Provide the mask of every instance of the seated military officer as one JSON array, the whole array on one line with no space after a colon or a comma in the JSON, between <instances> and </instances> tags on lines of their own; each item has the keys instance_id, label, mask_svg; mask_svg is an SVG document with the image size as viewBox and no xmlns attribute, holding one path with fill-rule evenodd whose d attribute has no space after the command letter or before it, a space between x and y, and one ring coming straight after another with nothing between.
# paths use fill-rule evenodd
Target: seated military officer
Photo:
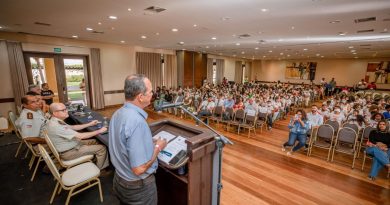
<instances>
[{"instance_id":1,"label":"seated military officer","mask_svg":"<svg viewBox=\"0 0 390 205\"><path fill-rule=\"evenodd\" d=\"M108 129L104 127L95 131L87 132L77 132L77 130L81 130L87 127L96 125L97 121L95 120L89 123L77 125L69 125L64 122L65 119L68 118L68 111L63 103L52 103L50 106L50 111L52 116L47 125L48 135L52 141L56 149L60 153L60 157L64 160L71 160L86 155L94 155L96 159L96 164L100 169L104 169L109 165L109 161L107 151L105 146L100 144L94 139L88 139L104 132Z\"/></svg>"},{"instance_id":2,"label":"seated military officer","mask_svg":"<svg viewBox=\"0 0 390 205\"><path fill-rule=\"evenodd\" d=\"M42 137L42 133L45 129L47 120L44 116L42 112L39 108L40 107L39 100L36 96L30 95L25 95L21 100L23 105L23 109L15 123L19 129L23 138L33 143L45 143L45 141Z\"/></svg>"}]
</instances>

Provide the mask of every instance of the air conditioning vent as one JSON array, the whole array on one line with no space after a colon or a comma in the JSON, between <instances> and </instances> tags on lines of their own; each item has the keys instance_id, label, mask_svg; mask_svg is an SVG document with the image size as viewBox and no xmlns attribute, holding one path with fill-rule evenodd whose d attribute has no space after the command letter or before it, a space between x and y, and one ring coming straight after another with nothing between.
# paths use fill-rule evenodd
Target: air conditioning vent
<instances>
[{"instance_id":1,"label":"air conditioning vent","mask_svg":"<svg viewBox=\"0 0 390 205\"><path fill-rule=\"evenodd\" d=\"M358 30L357 33L365 33L372 32L375 30L373 29L368 29L366 30Z\"/></svg>"},{"instance_id":2,"label":"air conditioning vent","mask_svg":"<svg viewBox=\"0 0 390 205\"><path fill-rule=\"evenodd\" d=\"M376 21L376 17L370 17L366 18L356 19L353 21L356 23L361 23L365 22Z\"/></svg>"},{"instance_id":3,"label":"air conditioning vent","mask_svg":"<svg viewBox=\"0 0 390 205\"><path fill-rule=\"evenodd\" d=\"M370 44L363 44L359 46L365 47L368 47L372 45Z\"/></svg>"},{"instance_id":4,"label":"air conditioning vent","mask_svg":"<svg viewBox=\"0 0 390 205\"><path fill-rule=\"evenodd\" d=\"M258 43L265 43L267 41L263 40L259 40Z\"/></svg>"},{"instance_id":5,"label":"air conditioning vent","mask_svg":"<svg viewBox=\"0 0 390 205\"><path fill-rule=\"evenodd\" d=\"M248 34L240 34L242 35L238 35L238 38L242 39L243 38L248 38L252 36Z\"/></svg>"},{"instance_id":6,"label":"air conditioning vent","mask_svg":"<svg viewBox=\"0 0 390 205\"><path fill-rule=\"evenodd\" d=\"M149 7L145 9L144 9L147 13L154 14L159 13L166 10L166 9L159 7L153 6L151 6Z\"/></svg>"},{"instance_id":7,"label":"air conditioning vent","mask_svg":"<svg viewBox=\"0 0 390 205\"><path fill-rule=\"evenodd\" d=\"M90 33L99 34L104 34L104 32L102 31L93 31Z\"/></svg>"},{"instance_id":8,"label":"air conditioning vent","mask_svg":"<svg viewBox=\"0 0 390 205\"><path fill-rule=\"evenodd\" d=\"M387 19L383 19L383 21L390 21L390 18L385 18Z\"/></svg>"},{"instance_id":9,"label":"air conditioning vent","mask_svg":"<svg viewBox=\"0 0 390 205\"><path fill-rule=\"evenodd\" d=\"M34 22L34 24L42 26L51 26L51 24L47 23L38 22Z\"/></svg>"}]
</instances>

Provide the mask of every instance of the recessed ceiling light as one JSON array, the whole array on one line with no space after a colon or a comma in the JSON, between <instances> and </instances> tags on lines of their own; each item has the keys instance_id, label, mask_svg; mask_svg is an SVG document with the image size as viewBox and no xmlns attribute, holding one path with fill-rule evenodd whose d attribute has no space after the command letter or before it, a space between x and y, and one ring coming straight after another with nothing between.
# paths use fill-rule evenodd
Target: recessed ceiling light
<instances>
[{"instance_id":1,"label":"recessed ceiling light","mask_svg":"<svg viewBox=\"0 0 390 205\"><path fill-rule=\"evenodd\" d=\"M85 29L88 31L93 31L93 29L88 27Z\"/></svg>"},{"instance_id":2,"label":"recessed ceiling light","mask_svg":"<svg viewBox=\"0 0 390 205\"><path fill-rule=\"evenodd\" d=\"M356 52L356 50L351 50L351 52Z\"/></svg>"},{"instance_id":3,"label":"recessed ceiling light","mask_svg":"<svg viewBox=\"0 0 390 205\"><path fill-rule=\"evenodd\" d=\"M210 46L206 46L207 50L209 47Z\"/></svg>"},{"instance_id":4,"label":"recessed ceiling light","mask_svg":"<svg viewBox=\"0 0 390 205\"><path fill-rule=\"evenodd\" d=\"M72 38L78 38L78 36L77 35L73 35Z\"/></svg>"},{"instance_id":5,"label":"recessed ceiling light","mask_svg":"<svg viewBox=\"0 0 390 205\"><path fill-rule=\"evenodd\" d=\"M258 50L260 48L256 47L255 50Z\"/></svg>"},{"instance_id":6,"label":"recessed ceiling light","mask_svg":"<svg viewBox=\"0 0 390 205\"><path fill-rule=\"evenodd\" d=\"M288 57L290 57L289 53L287 56Z\"/></svg>"},{"instance_id":7,"label":"recessed ceiling light","mask_svg":"<svg viewBox=\"0 0 390 205\"><path fill-rule=\"evenodd\" d=\"M353 57L357 59L358 57L357 56Z\"/></svg>"},{"instance_id":8,"label":"recessed ceiling light","mask_svg":"<svg viewBox=\"0 0 390 205\"><path fill-rule=\"evenodd\" d=\"M184 42L180 41L182 42L179 42L180 45L184 45Z\"/></svg>"},{"instance_id":9,"label":"recessed ceiling light","mask_svg":"<svg viewBox=\"0 0 390 205\"><path fill-rule=\"evenodd\" d=\"M100 22L98 22L98 25L102 25L102 23Z\"/></svg>"},{"instance_id":10,"label":"recessed ceiling light","mask_svg":"<svg viewBox=\"0 0 390 205\"><path fill-rule=\"evenodd\" d=\"M132 11L132 9L130 8L127 9L128 11Z\"/></svg>"},{"instance_id":11,"label":"recessed ceiling light","mask_svg":"<svg viewBox=\"0 0 390 205\"><path fill-rule=\"evenodd\" d=\"M115 30L115 27L111 27L111 30Z\"/></svg>"},{"instance_id":12,"label":"recessed ceiling light","mask_svg":"<svg viewBox=\"0 0 390 205\"><path fill-rule=\"evenodd\" d=\"M264 8L260 10L263 12L267 12L269 10L265 8Z\"/></svg>"},{"instance_id":13,"label":"recessed ceiling light","mask_svg":"<svg viewBox=\"0 0 390 205\"><path fill-rule=\"evenodd\" d=\"M263 56L264 59L266 56Z\"/></svg>"},{"instance_id":14,"label":"recessed ceiling light","mask_svg":"<svg viewBox=\"0 0 390 205\"><path fill-rule=\"evenodd\" d=\"M219 53L219 55L222 55L222 53Z\"/></svg>"},{"instance_id":15,"label":"recessed ceiling light","mask_svg":"<svg viewBox=\"0 0 390 205\"><path fill-rule=\"evenodd\" d=\"M159 32L156 32L155 35L160 35Z\"/></svg>"},{"instance_id":16,"label":"recessed ceiling light","mask_svg":"<svg viewBox=\"0 0 390 205\"><path fill-rule=\"evenodd\" d=\"M122 41L119 42L124 43L126 42L122 40Z\"/></svg>"},{"instance_id":17,"label":"recessed ceiling light","mask_svg":"<svg viewBox=\"0 0 390 205\"><path fill-rule=\"evenodd\" d=\"M233 56L234 57L236 57L235 53Z\"/></svg>"},{"instance_id":18,"label":"recessed ceiling light","mask_svg":"<svg viewBox=\"0 0 390 205\"><path fill-rule=\"evenodd\" d=\"M241 54L245 54L244 50L243 52L242 50Z\"/></svg>"},{"instance_id":19,"label":"recessed ceiling light","mask_svg":"<svg viewBox=\"0 0 390 205\"><path fill-rule=\"evenodd\" d=\"M343 36L347 35L346 34L346 32L339 32L338 35Z\"/></svg>"},{"instance_id":20,"label":"recessed ceiling light","mask_svg":"<svg viewBox=\"0 0 390 205\"><path fill-rule=\"evenodd\" d=\"M213 40L214 40L218 39L215 37L210 38Z\"/></svg>"},{"instance_id":21,"label":"recessed ceiling light","mask_svg":"<svg viewBox=\"0 0 390 205\"><path fill-rule=\"evenodd\" d=\"M316 56L320 56L321 55L317 53Z\"/></svg>"},{"instance_id":22,"label":"recessed ceiling light","mask_svg":"<svg viewBox=\"0 0 390 205\"><path fill-rule=\"evenodd\" d=\"M0 26L0 30L1 29L4 27Z\"/></svg>"},{"instance_id":23,"label":"recessed ceiling light","mask_svg":"<svg viewBox=\"0 0 390 205\"><path fill-rule=\"evenodd\" d=\"M143 35L141 37L142 39L146 39L147 37Z\"/></svg>"},{"instance_id":24,"label":"recessed ceiling light","mask_svg":"<svg viewBox=\"0 0 390 205\"><path fill-rule=\"evenodd\" d=\"M241 44L239 43L234 44L238 46Z\"/></svg>"},{"instance_id":25,"label":"recessed ceiling light","mask_svg":"<svg viewBox=\"0 0 390 205\"><path fill-rule=\"evenodd\" d=\"M321 56L321 58L324 58L324 56Z\"/></svg>"},{"instance_id":26,"label":"recessed ceiling light","mask_svg":"<svg viewBox=\"0 0 390 205\"><path fill-rule=\"evenodd\" d=\"M333 24L342 22L339 20L333 20L335 21L330 21L329 23Z\"/></svg>"},{"instance_id":27,"label":"recessed ceiling light","mask_svg":"<svg viewBox=\"0 0 390 205\"><path fill-rule=\"evenodd\" d=\"M178 29L177 28L173 28L172 30L171 28L172 32L178 32Z\"/></svg>"},{"instance_id":28,"label":"recessed ceiling light","mask_svg":"<svg viewBox=\"0 0 390 205\"><path fill-rule=\"evenodd\" d=\"M224 21L231 20L231 17L222 17L221 20Z\"/></svg>"},{"instance_id":29,"label":"recessed ceiling light","mask_svg":"<svg viewBox=\"0 0 390 205\"><path fill-rule=\"evenodd\" d=\"M282 39L278 39L279 42L282 42L284 40Z\"/></svg>"},{"instance_id":30,"label":"recessed ceiling light","mask_svg":"<svg viewBox=\"0 0 390 205\"><path fill-rule=\"evenodd\" d=\"M193 27L197 27L197 24L194 24Z\"/></svg>"},{"instance_id":31,"label":"recessed ceiling light","mask_svg":"<svg viewBox=\"0 0 390 205\"><path fill-rule=\"evenodd\" d=\"M272 50L267 51L270 53L272 53Z\"/></svg>"},{"instance_id":32,"label":"recessed ceiling light","mask_svg":"<svg viewBox=\"0 0 390 205\"><path fill-rule=\"evenodd\" d=\"M356 55L358 53L353 53L351 54Z\"/></svg>"},{"instance_id":33,"label":"recessed ceiling light","mask_svg":"<svg viewBox=\"0 0 390 205\"><path fill-rule=\"evenodd\" d=\"M117 17L115 16L109 16L108 18L112 20L117 20Z\"/></svg>"},{"instance_id":34,"label":"recessed ceiling light","mask_svg":"<svg viewBox=\"0 0 390 205\"><path fill-rule=\"evenodd\" d=\"M355 48L352 46L347 47L350 49Z\"/></svg>"},{"instance_id":35,"label":"recessed ceiling light","mask_svg":"<svg viewBox=\"0 0 390 205\"><path fill-rule=\"evenodd\" d=\"M296 28L293 26L290 28L293 30Z\"/></svg>"},{"instance_id":36,"label":"recessed ceiling light","mask_svg":"<svg viewBox=\"0 0 390 205\"><path fill-rule=\"evenodd\" d=\"M280 53L280 55L284 55L284 53Z\"/></svg>"},{"instance_id":37,"label":"recessed ceiling light","mask_svg":"<svg viewBox=\"0 0 390 205\"><path fill-rule=\"evenodd\" d=\"M309 49L305 48L302 50L306 51Z\"/></svg>"}]
</instances>

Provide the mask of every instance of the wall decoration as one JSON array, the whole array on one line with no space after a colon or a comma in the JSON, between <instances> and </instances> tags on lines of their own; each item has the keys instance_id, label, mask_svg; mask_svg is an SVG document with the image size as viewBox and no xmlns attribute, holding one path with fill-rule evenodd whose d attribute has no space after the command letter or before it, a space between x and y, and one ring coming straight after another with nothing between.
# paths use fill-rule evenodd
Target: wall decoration
<instances>
[{"instance_id":1,"label":"wall decoration","mask_svg":"<svg viewBox=\"0 0 390 205\"><path fill-rule=\"evenodd\" d=\"M365 79L366 82L374 82L378 84L390 84L390 74L389 76L390 70L390 62L370 62L369 64L368 62L367 69Z\"/></svg>"},{"instance_id":2,"label":"wall decoration","mask_svg":"<svg viewBox=\"0 0 390 205\"><path fill-rule=\"evenodd\" d=\"M317 62L291 62L286 65L285 76L286 79L296 79L309 80L313 80L315 79L315 75L317 64Z\"/></svg>"}]
</instances>

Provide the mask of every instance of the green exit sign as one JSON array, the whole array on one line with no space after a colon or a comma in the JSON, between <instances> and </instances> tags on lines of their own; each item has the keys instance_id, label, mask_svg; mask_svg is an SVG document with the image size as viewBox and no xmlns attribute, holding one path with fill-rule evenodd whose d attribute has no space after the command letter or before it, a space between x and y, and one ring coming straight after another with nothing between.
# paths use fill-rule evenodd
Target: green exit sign
<instances>
[{"instance_id":1,"label":"green exit sign","mask_svg":"<svg viewBox=\"0 0 390 205\"><path fill-rule=\"evenodd\" d=\"M61 53L62 49L60 48L54 48L54 52L57 53Z\"/></svg>"}]
</instances>

